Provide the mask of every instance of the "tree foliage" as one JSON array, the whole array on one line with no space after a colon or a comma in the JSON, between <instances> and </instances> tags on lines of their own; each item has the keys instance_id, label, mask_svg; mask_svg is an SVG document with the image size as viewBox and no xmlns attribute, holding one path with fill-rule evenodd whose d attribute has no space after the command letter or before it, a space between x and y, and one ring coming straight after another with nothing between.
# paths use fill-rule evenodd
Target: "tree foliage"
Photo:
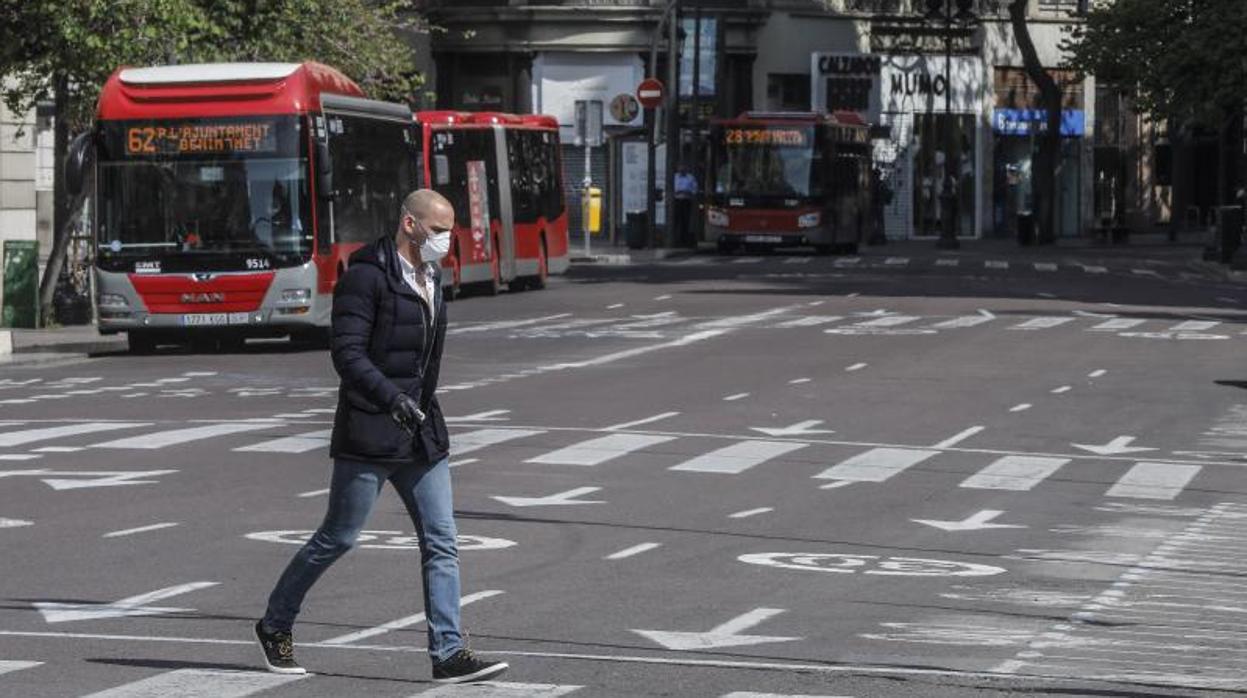
<instances>
[{"instance_id":1,"label":"tree foliage","mask_svg":"<svg viewBox=\"0 0 1247 698\"><path fill-rule=\"evenodd\" d=\"M68 87L66 115L80 128L89 120L98 91L109 74L119 66L222 61L289 61L316 60L335 66L360 83L370 96L399 100L412 99L423 80L416 70L412 51L397 31L408 25L398 3L363 0L41 0L0 0L0 26L5 27L0 43L0 76L9 76L2 95L9 108L24 112L36 103L54 98L56 80L64 79Z\"/></svg>"},{"instance_id":2,"label":"tree foliage","mask_svg":"<svg viewBox=\"0 0 1247 698\"><path fill-rule=\"evenodd\" d=\"M1066 43L1074 67L1086 74L1095 74L1098 80L1133 90L1141 110L1150 113L1170 115L1217 128L1241 109L1247 97L1247 2L1240 0L1097 0L1083 24Z\"/></svg>"}]
</instances>

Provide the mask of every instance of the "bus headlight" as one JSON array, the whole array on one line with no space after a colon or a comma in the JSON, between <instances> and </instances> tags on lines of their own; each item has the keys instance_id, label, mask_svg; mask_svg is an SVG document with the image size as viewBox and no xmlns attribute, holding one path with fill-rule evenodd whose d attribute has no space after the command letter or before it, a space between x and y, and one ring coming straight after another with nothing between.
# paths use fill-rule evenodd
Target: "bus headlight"
<instances>
[{"instance_id":1,"label":"bus headlight","mask_svg":"<svg viewBox=\"0 0 1247 698\"><path fill-rule=\"evenodd\" d=\"M821 214L818 212L814 212L800 215L797 220L798 228L803 229L817 227L821 221Z\"/></svg>"},{"instance_id":2,"label":"bus headlight","mask_svg":"<svg viewBox=\"0 0 1247 698\"><path fill-rule=\"evenodd\" d=\"M287 289L282 291L281 298L281 302L285 303L300 304L306 304L310 302L311 296L311 290L306 288L301 289Z\"/></svg>"},{"instance_id":3,"label":"bus headlight","mask_svg":"<svg viewBox=\"0 0 1247 698\"><path fill-rule=\"evenodd\" d=\"M128 302L124 296L117 294L102 293L98 295L97 305L101 307L128 307Z\"/></svg>"},{"instance_id":4,"label":"bus headlight","mask_svg":"<svg viewBox=\"0 0 1247 698\"><path fill-rule=\"evenodd\" d=\"M730 222L728 214L718 209L710 208L707 211L707 224L718 227L728 227Z\"/></svg>"}]
</instances>

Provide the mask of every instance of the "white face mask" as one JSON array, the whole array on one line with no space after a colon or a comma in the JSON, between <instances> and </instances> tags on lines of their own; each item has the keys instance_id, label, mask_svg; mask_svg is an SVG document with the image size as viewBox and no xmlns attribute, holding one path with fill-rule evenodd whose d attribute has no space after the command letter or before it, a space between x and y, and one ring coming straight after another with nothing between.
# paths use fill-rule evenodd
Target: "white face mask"
<instances>
[{"instance_id":1,"label":"white face mask","mask_svg":"<svg viewBox=\"0 0 1247 698\"><path fill-rule=\"evenodd\" d=\"M421 245L420 249L421 261L428 263L432 263L440 261L448 252L450 247L450 232L442 233L430 233L425 242Z\"/></svg>"}]
</instances>

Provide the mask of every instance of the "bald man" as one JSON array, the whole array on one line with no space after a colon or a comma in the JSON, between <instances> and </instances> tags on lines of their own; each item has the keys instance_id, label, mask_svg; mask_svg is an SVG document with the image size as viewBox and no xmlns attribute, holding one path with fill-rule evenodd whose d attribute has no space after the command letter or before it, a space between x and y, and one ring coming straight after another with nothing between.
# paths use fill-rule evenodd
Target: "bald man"
<instances>
[{"instance_id":1,"label":"bald man","mask_svg":"<svg viewBox=\"0 0 1247 698\"><path fill-rule=\"evenodd\" d=\"M460 683L494 678L508 669L505 663L484 661L472 655L461 629L459 567L449 465L449 439L442 411L435 396L446 327L445 306L441 291L439 263L448 250L455 210L443 196L431 190L417 190L404 198L396 233L384 236L353 254L348 268L335 289L332 317L332 360L341 380L330 449L333 465L327 512L319 529L290 561L269 597L266 613L254 630L270 671L288 674L306 673L294 659L292 627L307 592L328 567L354 545L386 480L394 486L410 515L419 541L428 647L435 682Z\"/></svg>"}]
</instances>

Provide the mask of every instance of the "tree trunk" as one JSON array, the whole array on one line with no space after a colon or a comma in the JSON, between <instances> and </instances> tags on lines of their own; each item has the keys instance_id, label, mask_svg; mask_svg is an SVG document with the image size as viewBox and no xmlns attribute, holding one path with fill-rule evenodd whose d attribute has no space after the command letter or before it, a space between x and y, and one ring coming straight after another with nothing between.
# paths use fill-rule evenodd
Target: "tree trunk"
<instances>
[{"instance_id":1,"label":"tree trunk","mask_svg":"<svg viewBox=\"0 0 1247 698\"><path fill-rule=\"evenodd\" d=\"M54 78L54 165L57 169L54 176L53 205L53 246L40 284L39 297L40 308L38 325L45 326L51 315L53 297L63 264L71 233L70 199L61 169L66 157L69 138L69 109L68 78L62 75Z\"/></svg>"},{"instance_id":2,"label":"tree trunk","mask_svg":"<svg viewBox=\"0 0 1247 698\"><path fill-rule=\"evenodd\" d=\"M1046 128L1040 136L1039 148L1035 156L1032 172L1034 192L1037 235L1039 243L1053 243L1056 237L1056 173L1060 150L1061 137L1060 130L1062 93L1055 80L1043 66L1029 32L1027 21L1028 0L1012 0L1008 6L1012 29L1022 55L1024 68L1029 78L1039 89L1042 107L1046 112Z\"/></svg>"}]
</instances>

